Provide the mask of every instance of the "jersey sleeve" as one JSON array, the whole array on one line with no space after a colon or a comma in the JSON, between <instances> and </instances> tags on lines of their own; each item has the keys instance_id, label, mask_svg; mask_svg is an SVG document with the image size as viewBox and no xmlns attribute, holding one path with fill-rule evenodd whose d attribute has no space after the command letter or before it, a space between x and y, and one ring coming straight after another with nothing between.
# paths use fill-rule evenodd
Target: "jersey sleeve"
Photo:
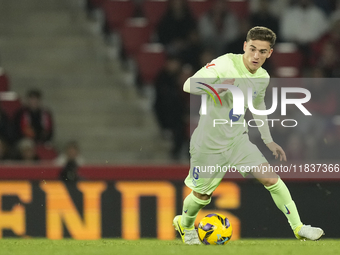
<instances>
[{"instance_id":1,"label":"jersey sleeve","mask_svg":"<svg viewBox=\"0 0 340 255\"><path fill-rule=\"evenodd\" d=\"M220 78L224 78L222 76L225 71L223 70L228 70L228 65L230 61L228 57L225 55L214 60L203 67L192 76L193 77L188 78L184 84L183 89L186 92L197 95L205 94L206 92L203 90L204 86L196 82L200 82L211 85L220 82Z\"/></svg>"},{"instance_id":2,"label":"jersey sleeve","mask_svg":"<svg viewBox=\"0 0 340 255\"><path fill-rule=\"evenodd\" d=\"M273 142L272 135L271 137L269 126L267 121L268 117L267 115L259 115L253 114L254 119L260 120L262 121L256 121L256 125L257 125L263 141L266 144ZM266 89L268 85L269 81L268 77L268 82L266 86L261 90L259 94L256 98L253 103L255 109L262 110L266 110L266 106L264 100Z\"/></svg>"}]
</instances>

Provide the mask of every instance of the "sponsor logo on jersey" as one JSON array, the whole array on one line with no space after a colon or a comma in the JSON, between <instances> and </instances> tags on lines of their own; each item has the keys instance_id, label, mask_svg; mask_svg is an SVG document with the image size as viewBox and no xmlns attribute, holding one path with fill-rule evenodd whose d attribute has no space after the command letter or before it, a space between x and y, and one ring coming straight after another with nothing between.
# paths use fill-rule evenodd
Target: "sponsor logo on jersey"
<instances>
[{"instance_id":1,"label":"sponsor logo on jersey","mask_svg":"<svg viewBox=\"0 0 340 255\"><path fill-rule=\"evenodd\" d=\"M207 84L201 82L197 82L197 83L207 87L208 88L216 95L219 100L219 101L222 107L222 102L220 97L216 90L211 86ZM213 95L206 89L199 87L197 87L197 88L202 90L208 94L213 100L216 106L216 104L217 104L215 99Z\"/></svg>"},{"instance_id":2,"label":"sponsor logo on jersey","mask_svg":"<svg viewBox=\"0 0 340 255\"><path fill-rule=\"evenodd\" d=\"M241 115L242 114L234 114L233 112L233 108L232 108L229 113L229 119L233 121L234 122L238 121L240 119Z\"/></svg>"}]
</instances>

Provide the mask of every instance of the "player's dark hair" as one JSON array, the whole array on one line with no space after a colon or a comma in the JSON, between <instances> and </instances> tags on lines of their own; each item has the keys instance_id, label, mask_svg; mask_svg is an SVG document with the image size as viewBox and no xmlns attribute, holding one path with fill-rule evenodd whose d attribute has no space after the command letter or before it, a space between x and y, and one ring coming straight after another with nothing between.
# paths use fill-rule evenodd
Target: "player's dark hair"
<instances>
[{"instance_id":1,"label":"player's dark hair","mask_svg":"<svg viewBox=\"0 0 340 255\"><path fill-rule=\"evenodd\" d=\"M249 42L249 40L255 40L268 41L270 44L270 46L272 49L275 44L276 38L276 34L270 29L265 27L257 26L249 30L247 34L246 41Z\"/></svg>"}]
</instances>

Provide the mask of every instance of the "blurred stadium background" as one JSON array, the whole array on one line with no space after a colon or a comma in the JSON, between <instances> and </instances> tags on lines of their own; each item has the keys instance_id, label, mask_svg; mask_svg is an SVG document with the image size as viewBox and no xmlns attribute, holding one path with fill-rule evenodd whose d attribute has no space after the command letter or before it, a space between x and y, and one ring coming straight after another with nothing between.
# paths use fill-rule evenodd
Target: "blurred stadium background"
<instances>
[{"instance_id":1,"label":"blurred stadium background","mask_svg":"<svg viewBox=\"0 0 340 255\"><path fill-rule=\"evenodd\" d=\"M0 214L0 236L44 236L56 239L69 236L82 239L93 239L103 237L122 237L130 239L145 237L174 238L175 234L171 226L172 217L180 210L182 198L187 191L182 182L187 173L189 160L188 147L191 129L189 99L181 89L183 82L200 68L217 56L228 52L241 53L246 31L253 26L266 26L277 32L278 38L274 53L265 66L272 78L310 78L318 82L305 85L312 93L312 100L307 108L311 110L313 118L294 130L273 129L273 138L286 150L289 159L300 164L311 162L333 164L339 163L340 141L340 88L336 81L340 74L340 1L332 0L135 0L120 1L113 0L40 0L20 1L0 0L0 168L2 207ZM237 180L224 183L216 194L220 194L207 210L221 210L235 221L235 237L292 237L286 222L257 183ZM340 222L334 215L339 215L340 210L337 198L340 192L337 179L319 180L299 180L288 182L296 201L309 223L326 228ZM256 215L256 222L249 219L249 213L262 207L265 215ZM340 237L336 230L326 229L330 237ZM263 205L255 204L257 196L264 196ZM259 144L259 136L255 131L251 138ZM275 224L282 226L283 232L275 232ZM310 215L310 208L316 203L317 210ZM280 219L279 223L269 219L272 215ZM328 221L324 216L327 210L330 214ZM269 158L267 149L260 147Z\"/></svg>"}]
</instances>

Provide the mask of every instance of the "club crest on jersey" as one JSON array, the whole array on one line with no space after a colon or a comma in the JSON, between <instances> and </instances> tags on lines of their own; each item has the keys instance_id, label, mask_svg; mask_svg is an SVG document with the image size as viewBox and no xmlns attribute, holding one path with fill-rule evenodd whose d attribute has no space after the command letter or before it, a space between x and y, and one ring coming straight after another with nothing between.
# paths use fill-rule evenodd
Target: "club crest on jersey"
<instances>
[{"instance_id":1,"label":"club crest on jersey","mask_svg":"<svg viewBox=\"0 0 340 255\"><path fill-rule=\"evenodd\" d=\"M252 98L254 100L257 96L257 91L254 91Z\"/></svg>"}]
</instances>

